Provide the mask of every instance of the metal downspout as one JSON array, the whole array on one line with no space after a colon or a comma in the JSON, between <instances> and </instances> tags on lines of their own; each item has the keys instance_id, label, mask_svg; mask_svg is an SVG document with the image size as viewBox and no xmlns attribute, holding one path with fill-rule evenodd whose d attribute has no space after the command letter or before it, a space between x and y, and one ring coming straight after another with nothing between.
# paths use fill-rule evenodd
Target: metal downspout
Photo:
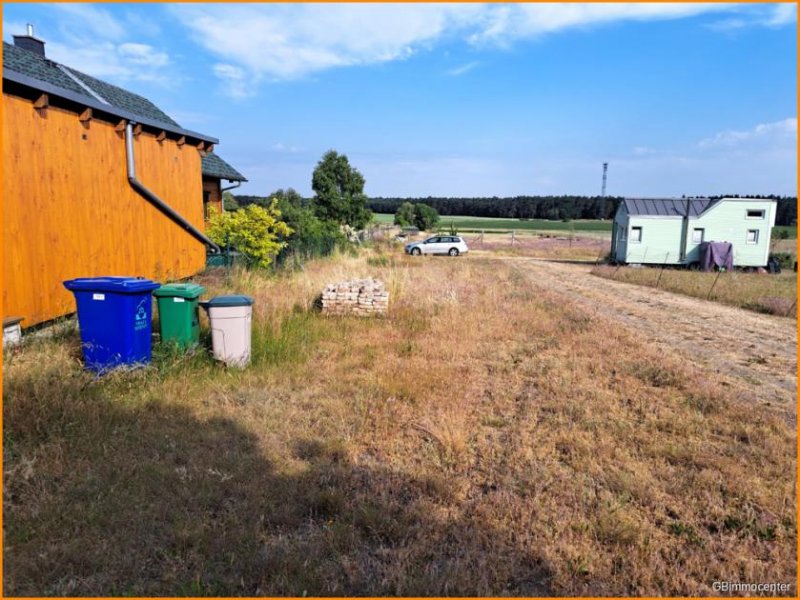
<instances>
[{"instance_id":1,"label":"metal downspout","mask_svg":"<svg viewBox=\"0 0 800 600\"><path fill-rule=\"evenodd\" d=\"M133 140L133 123L128 122L126 126L125 133L127 168L127 174L129 182L133 189L158 209L199 241L205 244L215 253L220 253L221 251L219 247L178 213L147 188L136 178L135 167L135 158Z\"/></svg>"},{"instance_id":2,"label":"metal downspout","mask_svg":"<svg viewBox=\"0 0 800 600\"><path fill-rule=\"evenodd\" d=\"M221 196L220 201L221 210L224 214L225 211L224 206L224 199L221 195L225 192L240 187L242 181L237 181L232 185L222 188L220 188L220 192Z\"/></svg>"}]
</instances>

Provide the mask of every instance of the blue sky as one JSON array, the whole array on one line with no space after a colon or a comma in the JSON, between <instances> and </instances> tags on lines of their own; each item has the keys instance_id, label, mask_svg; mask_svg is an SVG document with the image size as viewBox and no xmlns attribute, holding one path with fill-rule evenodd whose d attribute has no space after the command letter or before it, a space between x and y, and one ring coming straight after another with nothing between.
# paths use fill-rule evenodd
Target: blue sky
<instances>
[{"instance_id":1,"label":"blue sky","mask_svg":"<svg viewBox=\"0 0 800 600\"><path fill-rule=\"evenodd\" d=\"M51 58L146 96L184 126L220 138L218 153L249 177L241 192L259 195L290 186L309 196L312 170L323 153L332 148L345 153L366 178L366 193L375 196L467 196L535 194L599 194L603 161L609 162L608 193L639 196L770 193L796 195L797 181L797 24L794 4L221 4L4 4L3 39L33 23Z\"/></svg>"}]
</instances>

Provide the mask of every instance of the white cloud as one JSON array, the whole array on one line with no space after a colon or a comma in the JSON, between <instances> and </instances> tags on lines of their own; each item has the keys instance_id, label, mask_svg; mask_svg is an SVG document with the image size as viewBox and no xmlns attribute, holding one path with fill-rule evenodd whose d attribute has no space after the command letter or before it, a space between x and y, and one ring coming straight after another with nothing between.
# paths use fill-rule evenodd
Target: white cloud
<instances>
[{"instance_id":1,"label":"white cloud","mask_svg":"<svg viewBox=\"0 0 800 600\"><path fill-rule=\"evenodd\" d=\"M92 4L60 3L49 4L49 9L62 15L59 19L62 32L74 36L78 31L82 35L89 34L105 39L115 40L124 38L127 32L124 24L118 20L108 12Z\"/></svg>"},{"instance_id":2,"label":"white cloud","mask_svg":"<svg viewBox=\"0 0 800 600\"><path fill-rule=\"evenodd\" d=\"M170 7L170 11L189 31L194 40L224 63L245 69L249 76L247 83L230 89L227 73L221 73L229 92L234 91L236 95L246 95L263 80L288 80L302 78L328 69L360 65L372 65L395 60L402 60L449 38L465 40L476 45L506 46L515 41L568 30L625 21L649 21L686 18L708 13L746 15L749 9L740 4L703 3L513 4L327 4L240 4L210 5L178 4ZM771 18L777 23L792 18L782 6L772 8ZM454 69L449 75L464 74Z\"/></svg>"},{"instance_id":3,"label":"white cloud","mask_svg":"<svg viewBox=\"0 0 800 600\"><path fill-rule=\"evenodd\" d=\"M797 9L795 4L778 4L746 7L747 11L736 16L720 20L708 25L711 30L723 32L733 32L752 27L759 27L778 28L796 23L797 15Z\"/></svg>"},{"instance_id":4,"label":"white cloud","mask_svg":"<svg viewBox=\"0 0 800 600\"><path fill-rule=\"evenodd\" d=\"M168 55L145 44L133 43L116 44L110 41L95 40L94 42L75 46L54 41L47 41L46 50L48 58L98 78L111 80L120 83L132 81L142 81L167 86L176 84L177 79L168 75L164 69L170 62Z\"/></svg>"},{"instance_id":5,"label":"white cloud","mask_svg":"<svg viewBox=\"0 0 800 600\"><path fill-rule=\"evenodd\" d=\"M122 58L137 66L155 68L164 67L170 63L169 57L166 53L157 51L150 45L139 43L124 43L117 46L117 51Z\"/></svg>"},{"instance_id":6,"label":"white cloud","mask_svg":"<svg viewBox=\"0 0 800 600\"><path fill-rule=\"evenodd\" d=\"M700 148L708 149L721 148L731 148L758 145L784 146L787 144L796 145L797 139L797 120L794 116L780 121L760 124L748 130L727 130L720 132L713 136L702 140L698 144Z\"/></svg>"},{"instance_id":7,"label":"white cloud","mask_svg":"<svg viewBox=\"0 0 800 600\"><path fill-rule=\"evenodd\" d=\"M728 11L731 7L727 4L705 3L601 3L573 4L531 4L503 5L487 7L482 18L482 29L470 35L469 40L475 44L494 43L503 45L518 39L535 37L565 30L625 21L653 21L685 18L707 13Z\"/></svg>"},{"instance_id":8,"label":"white cloud","mask_svg":"<svg viewBox=\"0 0 800 600\"><path fill-rule=\"evenodd\" d=\"M9 43L13 43L13 35L24 35L26 32L26 26L27 24L21 21L15 21L3 19L2 25L3 31L3 39Z\"/></svg>"},{"instance_id":9,"label":"white cloud","mask_svg":"<svg viewBox=\"0 0 800 600\"><path fill-rule=\"evenodd\" d=\"M196 41L228 63L237 64L248 70L254 79L294 79L330 68L373 64L405 58L479 12L481 7L473 5L447 5L317 4L282 6L278 5L231 5L217 6L176 5L171 10L192 33Z\"/></svg>"},{"instance_id":10,"label":"white cloud","mask_svg":"<svg viewBox=\"0 0 800 600\"><path fill-rule=\"evenodd\" d=\"M777 27L796 23L797 17L797 5L793 3L786 3L782 4L778 4L773 7L771 13L767 18L762 21L764 25Z\"/></svg>"},{"instance_id":11,"label":"white cloud","mask_svg":"<svg viewBox=\"0 0 800 600\"><path fill-rule=\"evenodd\" d=\"M475 61L448 70L448 74L454 77L458 77L463 75L473 70L479 66L481 62Z\"/></svg>"},{"instance_id":12,"label":"white cloud","mask_svg":"<svg viewBox=\"0 0 800 600\"><path fill-rule=\"evenodd\" d=\"M237 98L243 98L251 95L252 91L247 84L248 77L244 69L231 64L217 63L212 68L214 73L223 83L226 93L231 96Z\"/></svg>"},{"instance_id":13,"label":"white cloud","mask_svg":"<svg viewBox=\"0 0 800 600\"><path fill-rule=\"evenodd\" d=\"M119 19L97 5L56 3L48 6L52 15L34 23L36 36L45 41L45 50L48 58L100 78L106 78L123 85L131 81L141 81L166 86L175 86L181 81L171 68L172 62L167 53L153 45L141 42L137 37L143 32L148 35L152 34L153 28L147 28L145 18L133 17L133 12ZM25 23L4 21L4 33L25 33Z\"/></svg>"}]
</instances>

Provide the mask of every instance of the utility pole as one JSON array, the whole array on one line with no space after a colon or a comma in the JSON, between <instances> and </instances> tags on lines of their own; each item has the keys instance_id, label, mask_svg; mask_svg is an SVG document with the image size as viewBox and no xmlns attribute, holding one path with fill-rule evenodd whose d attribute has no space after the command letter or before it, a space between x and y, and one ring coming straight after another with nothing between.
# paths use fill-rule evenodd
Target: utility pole
<instances>
[{"instance_id":1,"label":"utility pole","mask_svg":"<svg viewBox=\"0 0 800 600\"><path fill-rule=\"evenodd\" d=\"M604 161L603 165L602 186L601 197L605 197L606 195L607 172L608 168L608 163Z\"/></svg>"}]
</instances>

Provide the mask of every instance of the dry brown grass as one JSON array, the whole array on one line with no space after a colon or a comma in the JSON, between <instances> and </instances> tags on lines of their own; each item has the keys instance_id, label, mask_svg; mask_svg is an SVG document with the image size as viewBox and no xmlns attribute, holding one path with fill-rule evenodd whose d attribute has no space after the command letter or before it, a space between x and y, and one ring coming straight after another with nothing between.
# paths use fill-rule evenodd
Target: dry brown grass
<instances>
[{"instance_id":1,"label":"dry brown grass","mask_svg":"<svg viewBox=\"0 0 800 600\"><path fill-rule=\"evenodd\" d=\"M440 258L363 256L320 261L291 276L268 278L251 272L203 277L211 293L236 290L256 297L254 366L242 372L227 372L202 353L187 358L159 354L151 368L95 380L81 370L76 335L34 342L4 358L5 484L5 593L11 595L303 595L707 595L714 580L794 583L796 575L795 431L784 420L738 399L735 388L718 383L680 357L647 345L613 321L578 310L566 296L538 289L511 263ZM326 282L364 276L383 278L391 291L390 316L384 319L324 318L310 308Z\"/></svg>"},{"instance_id":2,"label":"dry brown grass","mask_svg":"<svg viewBox=\"0 0 800 600\"><path fill-rule=\"evenodd\" d=\"M536 234L528 232L515 234L513 245L510 234L499 234L485 233L481 239L479 235L469 234L464 235L473 254L481 255L487 252L497 255L543 258L561 260L599 261L610 249L610 234L603 232L582 232L578 235L565 232Z\"/></svg>"},{"instance_id":3,"label":"dry brown grass","mask_svg":"<svg viewBox=\"0 0 800 600\"><path fill-rule=\"evenodd\" d=\"M784 271L778 275L738 272L723 273L692 271L681 269L671 269L645 268L618 267L599 265L591 271L595 275L629 283L654 287L690 296L711 300L738 307L781 316L797 316L797 273Z\"/></svg>"}]
</instances>

